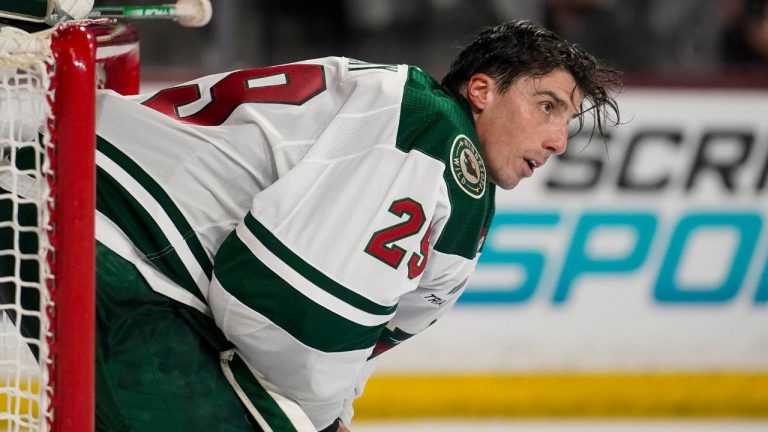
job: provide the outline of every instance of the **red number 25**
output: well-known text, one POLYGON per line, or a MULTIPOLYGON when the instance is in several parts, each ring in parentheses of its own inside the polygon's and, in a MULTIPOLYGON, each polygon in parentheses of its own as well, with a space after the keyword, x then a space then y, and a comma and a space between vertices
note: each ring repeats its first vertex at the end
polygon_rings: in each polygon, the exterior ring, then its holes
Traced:
MULTIPOLYGON (((379 260, 395 269, 399 267, 407 252, 401 247, 394 243, 398 241, 416 234, 421 231, 426 219, 422 205, 410 198, 405 198, 394 201, 389 208, 389 212, 401 217, 406 216, 404 221, 374 233, 366 246, 365 251, 379 260)), ((408 261, 408 278, 413 279, 421 275, 426 267, 428 257, 429 239, 431 227, 429 227, 420 243, 420 254, 413 252, 408 261)))

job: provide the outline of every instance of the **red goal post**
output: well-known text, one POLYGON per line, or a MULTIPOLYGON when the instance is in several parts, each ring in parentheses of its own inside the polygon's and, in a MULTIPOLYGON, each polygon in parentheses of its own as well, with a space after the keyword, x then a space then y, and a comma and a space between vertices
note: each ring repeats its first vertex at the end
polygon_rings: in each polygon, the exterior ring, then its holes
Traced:
POLYGON ((138 93, 138 38, 131 26, 89 21, 69 24, 53 30, 30 34, 8 29, 0 32, 0 431, 20 431, 89 432, 94 430, 94 352, 95 294, 94 290, 95 128, 95 94, 97 83, 124 93, 138 93))

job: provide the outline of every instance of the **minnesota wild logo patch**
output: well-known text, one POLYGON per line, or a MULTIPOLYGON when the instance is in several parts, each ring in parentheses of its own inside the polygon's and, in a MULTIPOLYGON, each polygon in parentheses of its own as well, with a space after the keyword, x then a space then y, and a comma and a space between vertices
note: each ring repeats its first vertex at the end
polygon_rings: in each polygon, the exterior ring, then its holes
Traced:
POLYGON ((470 139, 464 135, 458 135, 453 142, 450 153, 450 160, 452 173, 455 180, 461 188, 469 195, 474 198, 480 198, 484 195, 486 180, 486 170, 484 163, 480 154, 470 139))

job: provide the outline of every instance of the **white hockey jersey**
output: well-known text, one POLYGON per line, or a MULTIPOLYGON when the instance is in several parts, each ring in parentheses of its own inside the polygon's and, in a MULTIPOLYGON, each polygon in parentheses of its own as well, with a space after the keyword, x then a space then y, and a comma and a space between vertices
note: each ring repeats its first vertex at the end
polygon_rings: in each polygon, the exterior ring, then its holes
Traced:
POLYGON ((334 57, 272 67, 212 75, 150 95, 123 97, 109 91, 99 94, 97 128, 98 199, 97 240, 134 262, 153 289, 212 316, 253 373, 267 389, 299 404, 318 430, 340 417, 349 422, 351 404, 369 371, 368 360, 430 325, 457 300, 476 264, 485 232, 492 217, 494 188, 488 183, 469 108, 418 68, 401 65, 381 65, 334 57))

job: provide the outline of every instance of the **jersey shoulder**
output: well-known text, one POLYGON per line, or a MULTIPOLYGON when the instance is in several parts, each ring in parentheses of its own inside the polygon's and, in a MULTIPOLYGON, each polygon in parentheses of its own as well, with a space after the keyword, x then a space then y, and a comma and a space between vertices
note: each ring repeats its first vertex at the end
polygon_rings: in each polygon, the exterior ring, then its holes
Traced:
POLYGON ((396 147, 404 152, 418 151, 444 163, 443 179, 447 189, 451 207, 449 219, 435 247, 439 251, 472 259, 478 252, 494 211, 494 187, 489 183, 470 109, 465 101, 454 96, 429 75, 417 67, 410 66, 404 89, 396 147))
POLYGON ((477 141, 474 125, 469 107, 466 102, 453 96, 432 77, 417 67, 409 66, 407 78, 404 88, 398 136, 397 147, 404 151, 418 150, 437 158, 441 158, 445 140, 460 134, 475 142, 477 141))

